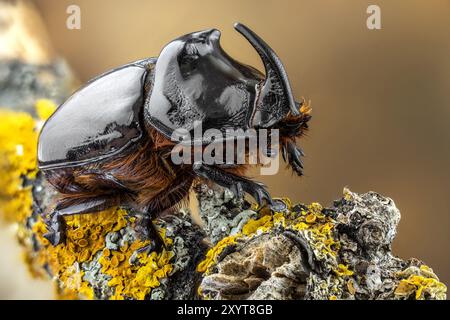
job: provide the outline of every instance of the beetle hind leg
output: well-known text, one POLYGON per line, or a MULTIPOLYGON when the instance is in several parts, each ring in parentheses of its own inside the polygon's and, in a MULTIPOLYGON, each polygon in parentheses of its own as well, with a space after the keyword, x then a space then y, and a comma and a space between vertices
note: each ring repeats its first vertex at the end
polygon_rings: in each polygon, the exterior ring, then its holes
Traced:
POLYGON ((46 223, 48 232, 43 236, 54 246, 65 242, 66 234, 65 236, 66 223, 63 217, 77 214, 92 213, 96 213, 106 209, 117 204, 116 197, 111 196, 99 196, 92 198, 85 199, 83 202, 71 203, 62 201, 58 203, 54 211, 50 213, 46 220, 46 223))
POLYGON ((47 231, 49 231, 42 236, 46 239, 54 246, 65 242, 65 223, 62 215, 59 215, 58 212, 52 212, 51 217, 46 221, 47 231))

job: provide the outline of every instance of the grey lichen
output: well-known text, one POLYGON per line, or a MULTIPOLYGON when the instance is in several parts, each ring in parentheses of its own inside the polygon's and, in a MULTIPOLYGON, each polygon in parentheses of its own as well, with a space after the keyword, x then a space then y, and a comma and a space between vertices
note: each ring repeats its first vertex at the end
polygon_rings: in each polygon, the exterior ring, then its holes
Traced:
MULTIPOLYGON (((160 220, 161 225, 166 231, 166 236, 173 239, 172 249, 174 253, 174 257, 172 261, 173 269, 170 277, 167 278, 164 284, 167 288, 163 299, 174 299, 178 300, 189 299, 195 299, 197 296, 196 288, 201 276, 200 274, 195 271, 197 265, 203 257, 207 248, 204 242, 205 234, 197 224, 193 223, 188 211, 182 209, 175 215, 171 215, 160 220)), ((157 297, 163 297, 160 292, 157 297)), ((152 298, 154 298, 152 291, 152 298)))
POLYGON ((199 184, 196 188, 200 212, 200 216, 204 224, 203 228, 208 236, 208 240, 215 244, 223 238, 229 235, 237 234, 248 220, 256 216, 255 212, 249 209, 249 204, 243 199, 239 199, 228 189, 217 187, 218 186, 211 187, 206 184, 199 184))
POLYGON ((35 114, 34 107, 36 100, 44 98, 50 99, 57 103, 62 103, 73 90, 77 81, 75 79, 67 63, 62 59, 57 59, 51 63, 38 65, 32 64, 19 60, 4 60, 0 61, 0 106, 7 106, 12 109, 25 111, 31 114, 35 114))
POLYGON ((102 256, 102 252, 100 250, 95 256, 92 261, 88 262, 82 264, 82 269, 84 272, 83 280, 91 284, 91 285, 94 290, 95 296, 102 300, 107 299, 114 294, 114 289, 108 286, 108 282, 112 279, 112 277, 101 272, 102 266, 99 261, 100 257, 102 256))

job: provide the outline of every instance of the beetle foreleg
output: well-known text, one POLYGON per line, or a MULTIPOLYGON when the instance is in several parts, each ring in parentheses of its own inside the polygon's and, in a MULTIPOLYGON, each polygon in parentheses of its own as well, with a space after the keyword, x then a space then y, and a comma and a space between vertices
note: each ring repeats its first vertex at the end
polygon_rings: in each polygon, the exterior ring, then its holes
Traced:
POLYGON ((298 176, 302 176, 303 174, 303 162, 300 158, 304 156, 302 149, 297 146, 296 145, 294 141, 289 140, 282 144, 281 149, 283 158, 285 162, 287 162, 298 176))
POLYGON ((296 140, 305 134, 308 129, 308 122, 311 117, 309 113, 310 109, 307 105, 304 111, 301 106, 301 115, 295 116, 290 115, 281 121, 277 126, 279 128, 281 141, 280 145, 281 153, 285 162, 289 164, 294 172, 299 176, 303 175, 303 163, 301 159, 304 155, 302 149, 296 145, 296 140))

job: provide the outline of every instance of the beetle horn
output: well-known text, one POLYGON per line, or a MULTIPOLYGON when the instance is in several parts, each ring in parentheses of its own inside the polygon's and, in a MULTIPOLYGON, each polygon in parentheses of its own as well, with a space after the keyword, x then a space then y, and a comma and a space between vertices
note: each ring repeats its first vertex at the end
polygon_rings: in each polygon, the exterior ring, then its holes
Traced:
POLYGON ((293 115, 299 115, 300 113, 297 105, 293 97, 292 90, 284 67, 280 59, 265 41, 243 24, 235 23, 234 28, 248 40, 258 53, 264 63, 266 77, 260 89, 260 93, 256 108, 261 111, 265 111, 276 117, 273 121, 283 118, 289 110, 290 110, 293 115))

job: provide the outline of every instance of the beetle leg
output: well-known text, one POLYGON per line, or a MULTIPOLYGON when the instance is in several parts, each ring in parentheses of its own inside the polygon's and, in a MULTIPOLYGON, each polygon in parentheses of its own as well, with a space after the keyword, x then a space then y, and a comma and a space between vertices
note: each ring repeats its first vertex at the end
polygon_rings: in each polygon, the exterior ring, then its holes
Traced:
POLYGON ((65 226, 64 216, 74 215, 75 214, 92 213, 99 212, 107 208, 112 206, 115 201, 115 197, 109 196, 98 196, 100 197, 91 198, 81 202, 69 205, 62 202, 58 203, 54 211, 50 213, 46 223, 48 231, 44 236, 53 246, 55 246, 65 241, 65 226))
MULTIPOLYGON (((308 122, 311 117, 309 113, 310 109, 303 110, 299 116, 294 116, 290 115, 281 121, 278 125, 280 132, 281 142, 280 147, 283 160, 289 164, 294 172, 299 176, 303 175, 303 163, 301 159, 304 155, 304 154, 301 148, 297 147, 296 142, 297 138, 301 137, 305 133, 308 128, 308 122)), ((300 109, 304 108, 304 105, 300 109)))
POLYGON ((157 251, 166 246, 164 242, 152 221, 151 217, 156 217, 160 215, 177 204, 189 194, 189 190, 192 184, 194 178, 189 172, 181 175, 167 188, 163 190, 153 197, 147 205, 146 210, 149 214, 143 217, 141 224, 142 226, 144 237, 151 240, 154 243, 141 249, 142 251, 157 250, 157 251))
POLYGON ((56 211, 52 212, 51 216, 46 222, 48 232, 43 235, 53 246, 55 246, 61 243, 65 242, 65 223, 62 215, 61 215, 57 213, 59 212, 56 211))
POLYGON ((282 153, 284 161, 288 162, 291 167, 298 176, 302 176, 303 174, 303 162, 300 158, 304 156, 304 154, 301 148, 297 147, 294 141, 287 141, 286 143, 282 144, 281 149, 282 147, 282 153))
POLYGON ((155 226, 150 216, 144 215, 140 221, 137 230, 143 239, 144 240, 149 240, 150 244, 136 250, 137 253, 142 253, 144 252, 149 253, 152 251, 156 251, 160 252, 162 248, 166 248, 165 243, 163 239, 158 231, 155 226))
POLYGON ((259 205, 263 205, 264 200, 269 204, 272 204, 272 200, 270 195, 266 188, 262 183, 253 181, 222 170, 216 167, 198 163, 193 165, 193 169, 196 174, 201 177, 211 180, 216 183, 223 187, 228 188, 238 197, 242 196, 242 191, 243 191, 249 194, 257 201, 259 205))

